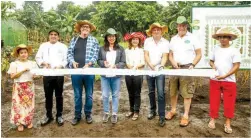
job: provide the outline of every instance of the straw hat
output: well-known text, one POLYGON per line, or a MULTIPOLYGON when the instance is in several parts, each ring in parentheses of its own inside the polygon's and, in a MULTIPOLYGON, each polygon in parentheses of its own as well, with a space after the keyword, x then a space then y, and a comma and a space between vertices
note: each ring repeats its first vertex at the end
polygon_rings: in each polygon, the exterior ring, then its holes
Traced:
POLYGON ((16 58, 18 57, 18 50, 21 49, 27 49, 29 56, 32 52, 32 47, 30 46, 26 46, 25 44, 21 44, 17 46, 13 49, 13 51, 11 55, 16 58))
POLYGON ((134 32, 130 34, 129 33, 125 34, 124 39, 126 41, 127 41, 133 38, 139 38, 141 40, 142 44, 146 38, 144 34, 140 32, 134 32))
POLYGON ((219 36, 229 36, 230 37, 230 41, 235 40, 237 37, 238 36, 234 34, 228 29, 230 28, 226 28, 218 30, 216 34, 212 35, 213 38, 217 40, 219 40, 219 36))
POLYGON ((96 29, 96 28, 93 24, 86 20, 80 20, 79 22, 78 20, 74 27, 74 31, 78 33, 79 31, 80 33, 80 29, 82 25, 86 24, 90 26, 91 31, 95 31, 96 29))
POLYGON ((153 35, 152 34, 152 29, 156 27, 163 29, 162 30, 162 35, 167 32, 168 32, 168 27, 164 25, 163 26, 158 23, 153 23, 153 25, 152 23, 147 31, 146 29, 146 34, 149 36, 153 35))

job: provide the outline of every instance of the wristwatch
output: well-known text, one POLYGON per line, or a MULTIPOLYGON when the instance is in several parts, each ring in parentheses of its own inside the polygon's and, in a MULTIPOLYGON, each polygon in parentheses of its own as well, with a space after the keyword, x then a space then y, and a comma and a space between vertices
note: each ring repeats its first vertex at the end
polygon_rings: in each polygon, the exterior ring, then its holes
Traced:
POLYGON ((163 70, 164 68, 164 66, 161 66, 157 69, 159 70, 163 70))
POLYGON ((194 67, 195 67, 195 64, 192 63, 191 65, 194 67))

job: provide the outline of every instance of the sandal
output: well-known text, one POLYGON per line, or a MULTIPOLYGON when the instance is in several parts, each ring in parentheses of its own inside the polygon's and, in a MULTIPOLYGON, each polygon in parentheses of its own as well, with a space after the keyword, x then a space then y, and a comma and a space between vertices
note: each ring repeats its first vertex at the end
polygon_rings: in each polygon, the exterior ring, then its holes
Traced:
POLYGON ((212 129, 213 129, 217 128, 215 126, 215 122, 211 120, 210 121, 208 124, 208 127, 212 129))
POLYGON ((228 125, 224 124, 224 129, 225 133, 230 134, 232 133, 232 128, 227 126, 228 125))
POLYGON ((174 113, 170 111, 170 112, 167 113, 165 117, 166 120, 170 120, 177 114, 175 113, 174 113))
POLYGON ((17 129, 19 130, 17 131, 21 131, 20 132, 24 130, 24 129, 23 125, 19 125, 17 129))
POLYGON ((125 116, 129 118, 129 117, 133 116, 134 113, 132 112, 128 112, 128 114, 127 112, 125 116))
POLYGON ((28 125, 27 128, 31 129, 33 126, 32 122, 31 124, 28 125))
POLYGON ((133 117, 132 118, 133 121, 137 120, 139 116, 139 114, 138 113, 134 113, 133 117))
POLYGON ((189 119, 184 117, 182 117, 180 124, 181 127, 185 127, 188 126, 189 122, 189 119))

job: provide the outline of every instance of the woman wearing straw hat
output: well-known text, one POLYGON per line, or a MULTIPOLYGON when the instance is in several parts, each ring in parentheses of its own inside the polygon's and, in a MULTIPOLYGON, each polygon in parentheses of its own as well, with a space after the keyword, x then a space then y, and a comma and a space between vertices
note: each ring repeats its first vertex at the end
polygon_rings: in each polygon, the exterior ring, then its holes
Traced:
MULTIPOLYGON (((144 42, 145 38, 145 36, 140 32, 132 32, 134 33, 124 35, 124 40, 129 42, 129 46, 130 47, 125 50, 126 56, 126 65, 128 69, 135 69, 133 70, 143 69, 145 64, 144 56, 144 52, 142 46, 144 42)), ((132 120, 137 120, 139 116, 140 106, 141 102, 141 98, 140 93, 141 95, 141 89, 143 80, 143 76, 141 75, 137 76, 125 76, 125 79, 128 92, 129 96, 130 107, 130 111, 126 114, 126 117, 132 117, 132 120)))
POLYGON ((212 53, 210 57, 210 66, 218 72, 218 75, 211 79, 210 82, 210 108, 209 115, 211 118, 210 123, 209 121, 208 127, 215 129, 215 119, 218 118, 218 114, 221 98, 221 92, 223 95, 224 115, 226 119, 224 126, 224 132, 228 133, 232 133, 231 122, 230 123, 231 120, 234 116, 234 112, 236 96, 236 81, 235 74, 238 70, 240 66, 241 58, 240 52, 236 49, 230 45, 230 41, 236 40, 237 36, 229 31, 229 28, 224 28, 220 30, 215 34, 211 36, 220 42, 220 44, 215 46, 212 53))
POLYGON ((12 55, 18 60, 11 62, 10 67, 7 73, 10 74, 12 80, 13 78, 14 80, 12 98, 11 116, 10 121, 14 124, 18 126, 18 131, 22 131, 24 130, 24 126, 27 126, 27 128, 31 128, 33 127, 32 122, 34 114, 35 98, 34 85, 33 81, 36 77, 35 75, 31 74, 30 69, 38 68, 36 62, 28 60, 29 55, 33 52, 31 46, 27 46, 23 44, 21 44, 14 48, 12 55))
MULTIPOLYGON (((116 31, 112 28, 109 28, 106 33, 104 39, 105 43, 103 47, 100 47, 98 60, 98 64, 101 68, 116 69, 122 69, 124 68, 126 63, 125 52, 123 48, 118 43, 118 35, 116 31)), ((110 105, 109 103, 110 95, 110 91, 112 94, 112 112, 111 121, 113 124, 117 123, 117 116, 119 105, 119 99, 121 83, 121 76, 117 75, 118 76, 105 75, 107 76, 101 76, 101 83, 102 95, 104 112, 103 117, 103 121, 104 123, 108 122, 110 115, 109 116, 110 108, 109 110, 110 105)))
MULTIPOLYGON (((150 27, 146 32, 148 36, 152 36, 145 40, 144 47, 144 51, 145 59, 147 67, 145 67, 149 70, 153 70, 157 71, 164 68, 165 65, 168 59, 169 47, 169 41, 168 41, 162 37, 168 30, 167 26, 163 25, 163 26, 158 23, 153 23, 150 27)), ((156 115, 156 111, 155 90, 155 85, 157 86, 158 102, 159 123, 159 124, 162 128, 165 124, 165 89, 164 91, 165 85, 165 76, 163 75, 154 76, 150 75, 147 75, 147 82, 149 90, 150 108, 150 112, 148 116, 149 120, 153 119, 156 115)))

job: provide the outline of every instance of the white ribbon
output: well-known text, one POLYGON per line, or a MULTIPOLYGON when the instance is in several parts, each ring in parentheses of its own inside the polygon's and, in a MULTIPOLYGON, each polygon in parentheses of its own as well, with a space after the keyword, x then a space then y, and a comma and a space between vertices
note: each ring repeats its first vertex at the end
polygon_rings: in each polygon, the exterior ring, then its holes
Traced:
POLYGON ((50 76, 67 75, 161 75, 180 76, 187 76, 206 77, 214 77, 216 73, 215 70, 211 69, 166 69, 160 71, 142 70, 121 69, 116 69, 96 68, 87 68, 83 69, 77 68, 79 69, 32 69, 31 72, 32 73, 36 75, 50 76))

